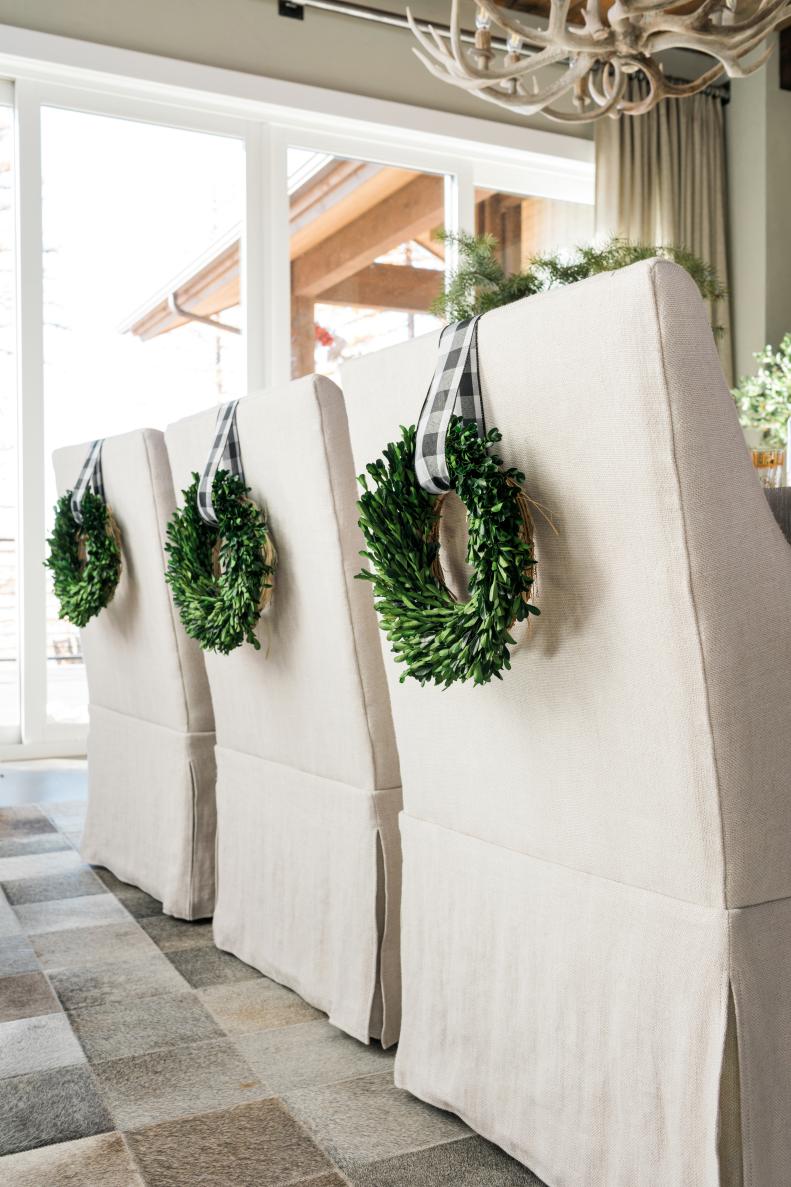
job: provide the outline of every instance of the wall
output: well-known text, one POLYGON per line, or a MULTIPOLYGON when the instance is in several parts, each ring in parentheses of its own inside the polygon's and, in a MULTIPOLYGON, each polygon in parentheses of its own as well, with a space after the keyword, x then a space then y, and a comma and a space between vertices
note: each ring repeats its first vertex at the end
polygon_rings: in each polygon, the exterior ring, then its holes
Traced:
MULTIPOLYGON (((593 136, 589 126, 559 125, 539 116, 526 119, 468 95, 432 77, 412 53, 414 39, 410 32, 314 10, 306 10, 303 23, 277 15, 277 0, 0 0, 0 23, 176 58, 436 109, 539 128, 585 138, 593 136)), ((450 0, 412 0, 418 15, 446 24, 449 16, 450 0)), ((375 0, 375 6, 404 12, 405 0, 375 0)))
POLYGON ((791 331, 791 102, 791 93, 780 90, 778 58, 775 54, 764 70, 732 84, 732 99, 727 114, 732 304, 733 308, 735 367, 738 376, 755 369, 753 354, 767 343, 777 344, 786 332, 791 331))

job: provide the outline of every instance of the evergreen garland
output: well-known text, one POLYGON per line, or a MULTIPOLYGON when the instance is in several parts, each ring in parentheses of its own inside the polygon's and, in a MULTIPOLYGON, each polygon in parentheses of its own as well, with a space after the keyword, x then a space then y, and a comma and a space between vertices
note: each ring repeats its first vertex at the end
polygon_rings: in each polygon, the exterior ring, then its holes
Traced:
POLYGON ((416 427, 402 428, 401 440, 386 446, 382 458, 366 466, 367 474, 357 478, 364 490, 357 507, 367 548, 362 554, 372 565, 357 576, 372 582, 376 609, 397 661, 405 665, 402 682, 408 677, 446 687, 462 680, 484 685, 510 667, 509 645, 515 642, 509 631, 514 623, 540 611, 528 601, 535 563, 530 540, 526 538, 520 486, 525 477, 514 469, 502 470, 502 460, 488 451, 502 437, 495 428, 479 439, 475 425, 452 418, 446 441, 446 458, 454 489, 468 510, 468 563, 473 567, 467 602, 457 602, 442 581, 439 560, 438 523, 441 501, 421 488, 414 473, 416 427))
POLYGON ((67 620, 81 629, 110 602, 116 590, 121 570, 121 554, 119 533, 111 514, 103 500, 88 489, 84 495, 81 507, 83 522, 80 526, 73 517, 71 507, 72 491, 68 491, 56 502, 53 535, 48 539, 49 555, 44 565, 52 571, 54 592, 59 604, 59 618, 67 620))
MULTIPOLYGON (((447 287, 432 305, 432 312, 450 322, 459 321, 557 286, 567 285, 600 273, 617 270, 643 260, 658 257, 670 260, 685 268, 696 284, 704 300, 715 307, 727 294, 713 268, 684 248, 670 245, 635 244, 625 239, 614 238, 600 247, 582 246, 569 253, 556 252, 535 256, 523 271, 508 275, 497 257, 498 241, 493 235, 450 234, 443 231, 436 237, 458 247, 460 262, 447 287)), ((714 325, 714 335, 722 335, 723 327, 714 325)))
POLYGON ((276 559, 267 521, 263 511, 248 497, 249 491, 242 479, 221 469, 215 476, 212 488, 212 503, 218 522, 217 526, 207 524, 198 513, 197 498, 200 476, 193 472, 191 485, 183 492, 184 506, 175 512, 168 527, 165 548, 168 558, 166 577, 185 630, 203 649, 227 655, 246 641, 256 649, 261 649, 255 629, 272 585, 276 559))

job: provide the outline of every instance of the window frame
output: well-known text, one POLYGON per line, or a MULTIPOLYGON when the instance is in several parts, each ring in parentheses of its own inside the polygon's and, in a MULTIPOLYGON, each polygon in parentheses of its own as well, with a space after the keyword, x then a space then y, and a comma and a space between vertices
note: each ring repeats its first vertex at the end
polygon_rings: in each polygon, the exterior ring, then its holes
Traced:
POLYGON ((44 471, 44 408, 41 162, 41 107, 55 107, 236 137, 244 141, 246 180, 241 252, 247 391, 287 381, 290 376, 290 282, 286 156, 291 146, 445 176, 446 223, 450 228, 474 230, 475 187, 594 204, 593 143, 576 137, 372 99, 13 28, 0 25, 0 98, 12 96, 15 113, 16 300, 19 503, 19 635, 20 721, 18 730, 0 728, 0 759, 80 755, 85 752, 87 727, 47 722, 44 471))

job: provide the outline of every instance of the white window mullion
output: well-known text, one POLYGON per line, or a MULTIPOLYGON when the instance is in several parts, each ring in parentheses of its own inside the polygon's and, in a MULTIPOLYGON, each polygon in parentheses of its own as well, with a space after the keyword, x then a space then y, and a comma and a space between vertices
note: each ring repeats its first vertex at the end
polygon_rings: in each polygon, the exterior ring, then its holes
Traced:
MULTIPOLYGON (((475 191, 473 170, 468 162, 460 160, 455 163, 454 172, 445 177, 445 229, 452 234, 457 234, 461 231, 475 233, 475 191)), ((450 275, 458 265, 459 253, 455 244, 447 244, 445 256, 445 282, 447 286, 450 275)))
POLYGON ((246 205, 241 257, 241 283, 247 351, 247 391, 289 380, 290 374, 290 294, 290 276, 288 250, 288 205, 286 159, 287 146, 277 130, 264 123, 250 124, 246 138, 246 205))
POLYGON ((23 744, 43 743, 46 731, 46 590, 43 563, 45 558, 44 455, 44 403, 41 138, 40 97, 36 85, 19 80, 15 89, 16 127, 16 201, 17 239, 16 250, 19 427, 20 537, 19 548, 20 602, 21 719, 23 744))
POLYGON ((269 239, 266 264, 266 294, 271 358, 268 382, 273 383, 287 383, 291 377, 291 286, 288 175, 288 137, 284 130, 270 125, 266 129, 267 144, 266 177, 266 199, 261 214, 267 225, 269 239))
POLYGON ((259 124, 250 123, 245 134, 245 210, 240 245, 240 288, 246 356, 246 390, 253 391, 267 383, 270 351, 267 320, 265 275, 267 248, 267 235, 262 210, 265 205, 266 164, 265 131, 259 124))
POLYGON ((464 160, 458 163, 456 171, 456 219, 455 230, 475 234, 475 191, 474 170, 472 162, 464 160))

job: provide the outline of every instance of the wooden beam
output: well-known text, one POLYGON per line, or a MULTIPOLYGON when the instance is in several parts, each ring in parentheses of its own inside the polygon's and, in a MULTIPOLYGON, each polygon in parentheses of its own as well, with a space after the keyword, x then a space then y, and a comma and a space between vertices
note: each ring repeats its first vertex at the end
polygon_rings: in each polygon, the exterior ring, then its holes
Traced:
POLYGON ((791 24, 781 31, 780 38, 780 87, 784 90, 791 91, 791 24))
POLYGON ((396 310, 424 314, 441 291, 443 283, 443 271, 402 265, 372 264, 315 297, 317 303, 366 308, 396 310))
POLYGON ((444 218, 444 185, 441 177, 421 175, 362 214, 353 222, 342 228, 292 261, 292 283, 295 294, 314 298, 361 270, 387 251, 438 225, 444 218))

